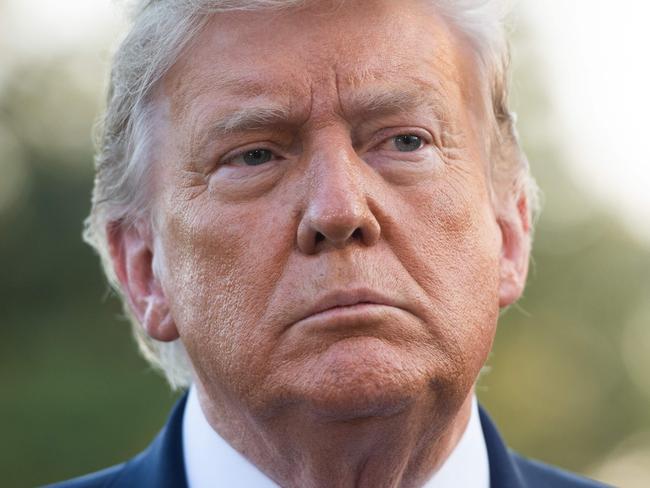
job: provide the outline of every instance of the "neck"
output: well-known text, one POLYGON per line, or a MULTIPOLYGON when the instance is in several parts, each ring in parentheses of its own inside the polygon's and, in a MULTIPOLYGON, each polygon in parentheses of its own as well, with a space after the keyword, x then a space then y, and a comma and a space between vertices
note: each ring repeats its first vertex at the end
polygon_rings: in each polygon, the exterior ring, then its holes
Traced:
POLYGON ((232 446, 278 484, 284 487, 391 487, 405 488, 422 486, 444 463, 458 443, 467 426, 471 411, 473 388, 461 404, 444 412, 436 412, 430 401, 418 401, 396 414, 386 417, 366 417, 350 420, 339 420, 319 418, 295 408, 289 408, 271 417, 260 418, 251 415, 241 406, 232 404, 221 394, 216 401, 196 382, 201 407, 210 425, 232 446))

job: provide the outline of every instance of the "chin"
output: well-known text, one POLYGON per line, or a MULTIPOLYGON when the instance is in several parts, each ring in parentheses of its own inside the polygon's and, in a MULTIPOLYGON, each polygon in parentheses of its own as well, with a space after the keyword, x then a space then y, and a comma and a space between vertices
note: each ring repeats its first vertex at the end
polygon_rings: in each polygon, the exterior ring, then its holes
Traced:
POLYGON ((430 381, 425 369, 413 358, 397 348, 379 339, 370 337, 355 337, 339 341, 310 361, 308 367, 301 373, 297 392, 299 402, 315 420, 330 421, 347 421, 366 418, 388 417, 397 415, 409 409, 417 400, 430 391, 430 381))

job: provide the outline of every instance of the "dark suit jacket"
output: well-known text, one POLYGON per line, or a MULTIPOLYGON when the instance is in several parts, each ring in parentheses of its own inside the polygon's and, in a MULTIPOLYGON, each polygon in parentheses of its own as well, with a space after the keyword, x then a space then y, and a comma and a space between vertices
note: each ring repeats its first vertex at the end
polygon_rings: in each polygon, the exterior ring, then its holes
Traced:
MULTIPOLYGON (((187 394, 175 406, 167 424, 148 448, 137 456, 122 464, 79 478, 48 486, 55 488, 187 488, 182 448, 182 420, 187 394)), ((487 447, 490 471, 490 488, 573 488, 606 487, 606 485, 585 479, 538 462, 526 459, 508 449, 501 438, 495 426, 485 411, 480 406, 480 419, 487 447)))

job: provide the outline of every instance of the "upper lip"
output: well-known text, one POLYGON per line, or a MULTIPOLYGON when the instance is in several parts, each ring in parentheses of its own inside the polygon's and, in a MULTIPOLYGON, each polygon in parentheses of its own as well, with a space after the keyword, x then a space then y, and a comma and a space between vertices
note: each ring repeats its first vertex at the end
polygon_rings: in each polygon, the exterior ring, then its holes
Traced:
POLYGON ((301 317, 299 321, 324 311, 338 307, 351 306, 365 303, 391 306, 399 308, 403 308, 397 300, 379 292, 368 288, 354 288, 350 289, 336 290, 326 294, 317 300, 301 317))

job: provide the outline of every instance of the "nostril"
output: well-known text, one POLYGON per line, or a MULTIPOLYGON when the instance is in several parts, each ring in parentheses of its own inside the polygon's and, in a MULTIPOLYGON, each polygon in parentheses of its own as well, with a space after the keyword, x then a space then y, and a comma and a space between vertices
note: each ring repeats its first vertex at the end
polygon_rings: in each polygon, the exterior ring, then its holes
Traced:
POLYGON ((317 244, 325 240, 325 236, 320 232, 316 232, 315 239, 315 243, 317 244))
POLYGON ((362 240, 363 237, 362 234, 361 228, 356 228, 352 234, 351 237, 353 239, 362 240))

